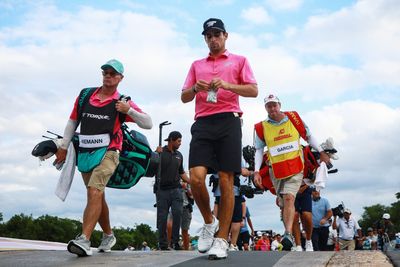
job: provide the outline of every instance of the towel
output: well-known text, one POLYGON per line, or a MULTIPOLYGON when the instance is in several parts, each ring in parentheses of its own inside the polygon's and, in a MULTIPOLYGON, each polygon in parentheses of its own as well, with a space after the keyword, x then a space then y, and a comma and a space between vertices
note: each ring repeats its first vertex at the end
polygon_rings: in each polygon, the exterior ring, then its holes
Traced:
POLYGON ((65 200, 71 187, 74 176, 76 163, 76 159, 75 150, 73 145, 72 142, 71 142, 68 148, 66 159, 66 160, 62 168, 62 172, 61 172, 56 188, 55 193, 62 201, 66 201, 65 200))

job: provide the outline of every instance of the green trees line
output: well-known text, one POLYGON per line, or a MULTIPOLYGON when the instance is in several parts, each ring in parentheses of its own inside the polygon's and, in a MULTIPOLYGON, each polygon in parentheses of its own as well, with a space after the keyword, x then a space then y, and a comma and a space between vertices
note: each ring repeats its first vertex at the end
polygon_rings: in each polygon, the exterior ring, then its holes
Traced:
MULTIPOLYGON (((80 233, 82 228, 82 223, 78 221, 65 218, 61 218, 48 215, 41 216, 35 219, 30 215, 28 216, 23 214, 15 215, 6 222, 3 222, 3 216, 0 212, 0 236, 6 237, 35 240, 41 240, 67 243, 69 240, 74 239, 76 235, 80 233)), ((150 226, 146 224, 139 224, 132 228, 112 228, 117 238, 117 242, 113 249, 118 250, 123 250, 129 245, 131 245, 138 249, 141 248, 143 241, 146 241, 150 247, 157 248, 157 232, 151 230, 150 226)), ((95 230, 92 235, 91 239, 93 247, 97 247, 100 244, 103 232, 95 230)))
MULTIPOLYGON (((15 215, 6 222, 3 222, 3 215, 0 211, 0 236, 4 237, 61 242, 65 243, 74 238, 77 234, 81 232, 82 226, 81 222, 65 218, 60 218, 48 215, 44 215, 34 219, 31 214, 28 216, 23 214, 15 215)), ((146 224, 139 224, 132 228, 112 228, 117 238, 117 242, 113 249, 120 250, 125 249, 128 245, 132 245, 137 249, 141 248, 141 245, 145 240, 151 248, 157 248, 157 232, 151 230, 150 226, 146 224)), ((377 204, 365 208, 359 223, 364 231, 369 227, 374 227, 376 223, 381 219, 383 213, 389 213, 391 216, 391 220, 394 224, 394 230, 400 233, 400 192, 395 194, 397 201, 388 206, 377 204)), ((92 235, 91 239, 93 247, 97 247, 101 242, 102 232, 95 230, 92 235)))

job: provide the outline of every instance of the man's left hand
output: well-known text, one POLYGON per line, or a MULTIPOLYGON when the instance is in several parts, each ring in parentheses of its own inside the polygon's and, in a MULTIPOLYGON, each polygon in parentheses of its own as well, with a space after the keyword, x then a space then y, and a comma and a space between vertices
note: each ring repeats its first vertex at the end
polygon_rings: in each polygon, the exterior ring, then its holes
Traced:
POLYGON ((124 101, 117 101, 116 105, 115 106, 117 111, 125 114, 129 111, 130 106, 128 102, 124 101))

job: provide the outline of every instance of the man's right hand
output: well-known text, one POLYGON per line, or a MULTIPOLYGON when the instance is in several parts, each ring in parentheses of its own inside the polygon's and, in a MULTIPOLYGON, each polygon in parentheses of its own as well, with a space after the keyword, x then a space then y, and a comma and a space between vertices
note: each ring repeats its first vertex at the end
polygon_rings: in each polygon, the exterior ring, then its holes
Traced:
POLYGON ((54 161, 56 164, 65 162, 66 157, 67 153, 67 150, 62 148, 59 148, 55 154, 56 156, 56 160, 54 161))
POLYGON ((262 184, 262 178, 258 171, 256 172, 254 172, 254 182, 257 187, 264 190, 265 189, 263 185, 262 184))

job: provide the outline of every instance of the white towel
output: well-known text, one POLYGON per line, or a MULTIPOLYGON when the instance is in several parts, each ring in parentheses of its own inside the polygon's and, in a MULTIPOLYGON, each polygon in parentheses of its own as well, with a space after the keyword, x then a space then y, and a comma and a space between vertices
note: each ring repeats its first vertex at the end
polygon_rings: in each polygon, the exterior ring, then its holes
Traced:
POLYGON ((328 175, 328 169, 325 163, 326 162, 321 162, 316 172, 316 178, 314 182, 315 188, 316 186, 317 191, 320 191, 320 189, 324 189, 325 187, 325 182, 327 181, 328 175))
POLYGON ((57 196, 63 201, 65 201, 67 195, 68 195, 74 176, 76 163, 76 159, 75 150, 73 145, 72 142, 71 142, 68 148, 66 159, 66 160, 62 169, 55 192, 56 196, 57 196))

